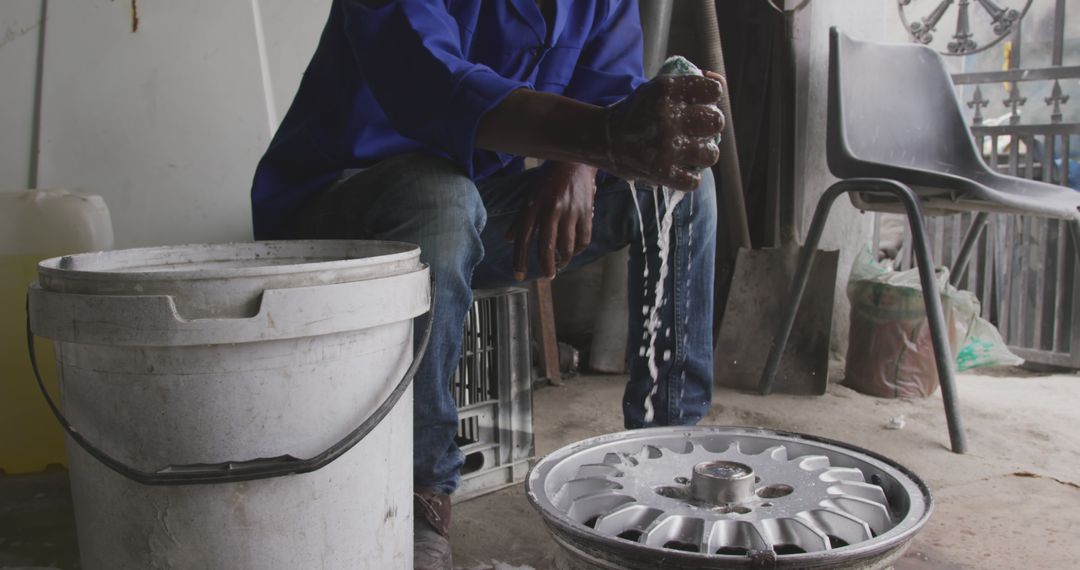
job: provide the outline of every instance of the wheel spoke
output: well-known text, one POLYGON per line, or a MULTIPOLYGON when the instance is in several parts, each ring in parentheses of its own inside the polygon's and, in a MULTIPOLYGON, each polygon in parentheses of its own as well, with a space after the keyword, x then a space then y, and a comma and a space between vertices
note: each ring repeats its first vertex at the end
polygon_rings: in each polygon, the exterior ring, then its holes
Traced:
POLYGON ((883 489, 879 486, 867 483, 857 482, 847 482, 834 485, 827 489, 828 494, 857 497, 864 499, 883 505, 887 505, 888 501, 883 489))
POLYGON ((583 479, 575 479, 565 482, 558 491, 554 494, 553 498, 557 506, 565 510, 575 501, 582 497, 595 494, 604 490, 623 489, 620 484, 605 479, 593 478, 587 478, 583 479))
POLYGON ((636 501, 633 497, 624 494, 607 491, 580 497, 574 500, 565 512, 571 519, 583 524, 592 521, 595 525, 595 518, 612 511, 619 506, 636 501))
POLYGON ((830 467, 831 463, 828 457, 823 455, 810 455, 797 458, 793 461, 797 462, 799 468, 808 471, 816 471, 826 469, 830 467))
POLYGON ((800 513, 796 516, 813 524, 824 532, 829 539, 832 547, 838 547, 838 543, 842 542, 846 545, 857 544, 872 539, 873 534, 869 525, 864 521, 854 516, 844 512, 824 509, 816 509, 812 511, 800 513))
POLYGON ((771 546, 767 544, 761 533, 751 521, 719 520, 714 523, 708 534, 706 551, 713 554, 734 555, 745 555, 751 551, 770 550, 771 546))
POLYGON ((701 552, 703 547, 704 521, 700 518, 682 515, 663 514, 651 523, 642 538, 642 542, 647 545, 666 549, 690 552, 701 552))
POLYGON ((829 546, 829 540, 825 533, 809 522, 795 517, 776 519, 767 519, 760 521, 760 527, 770 547, 779 554, 794 554, 827 550, 829 546))
POLYGON ((595 478, 609 478, 622 476, 623 472, 616 466, 602 463, 598 464, 586 464, 579 467, 575 476, 580 479, 595 478))
POLYGON ((597 532, 613 536, 619 536, 630 530, 639 531, 639 536, 644 534, 644 532, 656 518, 663 514, 661 510, 641 504, 635 503, 631 504, 624 504, 607 513, 602 515, 597 519, 594 528, 597 532))
POLYGON ((836 467, 832 467, 819 475, 820 480, 828 482, 839 481, 846 481, 865 482, 865 476, 863 472, 856 468, 836 467))
POLYGON ((891 518, 886 505, 858 497, 844 496, 820 502, 821 506, 848 513, 868 523, 875 534, 881 534, 891 527, 891 518))

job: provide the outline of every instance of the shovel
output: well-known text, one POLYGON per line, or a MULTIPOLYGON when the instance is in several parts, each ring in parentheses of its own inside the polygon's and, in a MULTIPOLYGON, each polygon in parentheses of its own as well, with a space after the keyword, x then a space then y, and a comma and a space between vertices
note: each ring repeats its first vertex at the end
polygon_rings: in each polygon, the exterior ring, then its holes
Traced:
MULTIPOLYGON (((738 389, 757 391, 774 335, 781 320, 783 308, 794 275, 800 248, 793 242, 778 247, 756 250, 741 248, 738 254, 714 356, 714 376, 716 384, 738 389)), ((825 393, 828 382, 828 367, 834 290, 838 259, 838 251, 817 253, 786 350, 771 390, 776 392, 805 395, 825 393)))
MULTIPOLYGON (((732 388, 756 391, 790 290, 801 249, 795 240, 794 151, 795 101, 794 97, 793 16, 786 12, 784 32, 775 35, 770 66, 769 160, 771 165, 766 186, 769 221, 766 233, 778 247, 754 250, 749 247, 748 238, 738 249, 715 346, 714 357, 714 383, 732 388)), ((828 366, 838 251, 817 252, 786 350, 771 390, 791 394, 825 394, 828 382, 828 366)), ((724 209, 728 225, 746 227, 746 209, 724 209)))

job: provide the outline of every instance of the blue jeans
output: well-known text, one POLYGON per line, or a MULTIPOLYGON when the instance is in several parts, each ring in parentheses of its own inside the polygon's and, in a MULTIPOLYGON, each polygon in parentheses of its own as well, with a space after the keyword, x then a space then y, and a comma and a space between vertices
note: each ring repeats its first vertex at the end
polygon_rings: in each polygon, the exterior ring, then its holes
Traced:
MULTIPOLYGON (((430 266, 436 285, 436 305, 431 342, 414 382, 414 485, 451 493, 457 488, 464 458, 454 441, 458 426, 456 407, 448 386, 460 357, 463 323, 472 301, 472 289, 515 285, 512 267, 513 245, 503 238, 528 199, 535 172, 531 170, 474 183, 451 161, 430 155, 410 154, 387 159, 367 169, 349 172, 295 219, 289 233, 296 238, 375 239, 415 243, 421 247, 421 259, 430 266)), ((657 393, 651 398, 656 415, 646 423, 645 401, 653 386, 646 356, 642 356, 647 319, 643 307, 651 306, 660 263, 656 245, 657 219, 663 216, 663 199, 659 199, 659 217, 651 188, 630 192, 627 182, 610 177, 597 188, 591 244, 562 271, 571 271, 630 244, 628 354, 631 371, 623 402, 624 422, 628 429, 657 425, 693 425, 709 410, 712 384, 712 316, 716 214, 715 190, 711 173, 706 169, 701 186, 675 207, 668 273, 654 352, 659 371, 657 393), (641 228, 632 198, 639 201, 648 251, 643 253, 641 228)), ((540 276, 535 247, 530 254, 529 280, 540 276)))

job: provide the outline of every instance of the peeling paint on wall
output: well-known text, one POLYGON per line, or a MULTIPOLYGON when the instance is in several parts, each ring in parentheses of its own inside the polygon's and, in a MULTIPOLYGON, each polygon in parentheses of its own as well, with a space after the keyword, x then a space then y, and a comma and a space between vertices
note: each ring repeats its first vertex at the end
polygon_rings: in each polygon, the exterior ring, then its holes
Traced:
POLYGON ((16 39, 33 31, 40 27, 40 23, 23 28, 16 29, 10 26, 6 27, 3 34, 0 34, 0 47, 3 47, 16 39))

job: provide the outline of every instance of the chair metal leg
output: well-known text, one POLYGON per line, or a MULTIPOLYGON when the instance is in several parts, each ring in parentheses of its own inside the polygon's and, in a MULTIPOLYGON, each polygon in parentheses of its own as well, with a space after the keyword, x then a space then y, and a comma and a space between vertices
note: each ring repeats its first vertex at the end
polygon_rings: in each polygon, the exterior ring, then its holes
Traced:
POLYGON ((844 193, 855 191, 893 195, 903 203, 908 216, 913 238, 913 247, 917 263, 943 397, 952 450, 957 453, 965 453, 967 446, 959 414, 953 360, 948 341, 948 333, 918 199, 912 190, 899 182, 885 179, 866 178, 843 180, 836 183, 825 192, 819 202, 801 255, 783 317, 774 339, 759 385, 759 390, 763 395, 771 392, 777 370, 792 329, 797 311, 809 277, 809 273, 828 214, 837 197, 844 193))
POLYGON ((949 433, 953 452, 961 454, 967 450, 966 437, 963 431, 958 409, 954 361, 948 339, 948 332, 940 295, 936 282, 933 264, 923 222, 921 211, 914 193, 905 186, 901 199, 904 201, 913 235, 913 241, 925 306, 944 404, 949 433))
POLYGON ((1074 250, 1079 260, 1080 258, 1080 220, 1074 220, 1069 223, 1073 241, 1074 250))
POLYGON ((959 284, 965 273, 970 260, 970 256, 982 233, 988 221, 989 216, 989 212, 978 212, 972 221, 959 251, 950 272, 950 283, 955 286, 959 284))

